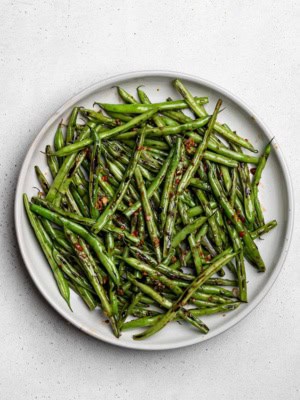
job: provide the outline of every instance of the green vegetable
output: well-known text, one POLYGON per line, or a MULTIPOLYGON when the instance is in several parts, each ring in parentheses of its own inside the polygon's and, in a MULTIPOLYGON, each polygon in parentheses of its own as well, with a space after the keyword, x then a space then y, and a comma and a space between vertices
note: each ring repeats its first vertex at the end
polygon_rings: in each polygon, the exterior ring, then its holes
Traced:
POLYGON ((124 104, 107 104, 100 101, 96 103, 102 111, 74 106, 65 129, 62 120, 55 132, 53 145, 47 145, 45 153, 49 172, 34 166, 40 190, 30 203, 25 193, 23 198, 25 210, 38 242, 47 260, 61 295, 70 307, 70 288, 81 298, 90 310, 101 309, 116 338, 125 330, 147 327, 146 331, 134 336, 134 339, 145 339, 155 334, 171 321, 178 321, 202 334, 208 333, 209 315, 235 310, 241 303, 248 301, 247 260, 260 272, 265 271, 265 264, 254 241, 278 226, 276 220, 265 223, 258 194, 258 187, 271 150, 270 142, 260 156, 244 154, 242 148, 257 152, 251 143, 234 132, 226 125, 218 122, 222 101, 218 101, 212 115, 208 114, 204 107, 208 102, 208 97, 194 97, 180 80, 174 80, 174 87, 183 96, 182 100, 169 99, 153 104, 141 86, 137 88, 138 99, 121 87, 116 88, 124 104), (205 322, 199 320, 204 315, 205 322))

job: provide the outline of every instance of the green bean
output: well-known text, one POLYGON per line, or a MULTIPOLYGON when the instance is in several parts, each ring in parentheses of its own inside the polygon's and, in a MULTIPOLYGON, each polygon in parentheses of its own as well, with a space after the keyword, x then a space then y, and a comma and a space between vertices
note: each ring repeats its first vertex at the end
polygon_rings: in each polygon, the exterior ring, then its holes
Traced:
POLYGON ((95 252, 100 261, 106 269, 109 274, 114 282, 118 285, 120 280, 118 272, 113 262, 108 256, 104 247, 94 235, 89 233, 86 229, 76 223, 69 220, 53 212, 35 204, 31 204, 30 209, 35 213, 55 223, 60 226, 65 226, 74 233, 78 235, 88 242, 88 243, 92 248, 95 252))
MULTIPOLYGON (((165 122, 163 117, 157 114, 153 116, 153 121, 156 125, 157 127, 161 128, 165 126, 166 125, 170 125, 166 122, 165 122)), ((145 92, 138 87, 137 90, 140 101, 145 104, 151 104, 151 102, 145 92)), ((172 147, 172 141, 171 137, 166 136, 165 139, 169 147, 172 147)))
POLYGON ((171 160, 170 165, 167 172, 161 197, 160 208, 160 229, 163 230, 164 228, 167 217, 167 213, 170 202, 170 200, 172 193, 172 188, 175 175, 180 160, 182 141, 180 138, 177 138, 175 146, 175 150, 172 156, 171 160))
MULTIPOLYGON (((191 122, 184 124, 176 126, 169 126, 154 128, 146 128, 145 131, 146 136, 153 137, 151 138, 158 137, 162 137, 170 135, 175 135, 200 128, 206 125, 210 119, 209 115, 208 117, 200 118, 191 122)), ((115 138, 119 140, 130 139, 138 135, 139 129, 134 131, 126 132, 127 133, 118 134, 115 138)))
POLYGON ((192 179, 196 172, 202 159, 203 159, 203 154, 206 149, 208 142, 209 137, 211 133, 218 114, 220 108, 223 101, 218 100, 213 114, 210 120, 202 142, 198 147, 191 163, 185 172, 179 184, 178 189, 179 194, 181 194, 185 188, 189 185, 191 179, 192 179))
POLYGON ((207 285, 227 286, 237 286, 238 282, 236 280, 232 280, 219 278, 210 278, 212 279, 208 279, 206 282, 207 285))
MULTIPOLYGON (((71 184, 70 185, 70 189, 69 189, 75 202, 80 211, 80 212, 85 218, 89 218, 90 215, 88 206, 87 205, 84 201, 84 200, 76 189, 75 185, 71 184)), ((81 216, 80 213, 79 216, 81 216)), ((78 213, 77 214, 78 216, 78 213)))
MULTIPOLYGON (((233 303, 221 305, 212 308, 194 309, 190 309, 189 312, 192 315, 196 317, 207 315, 211 315, 217 313, 223 313, 227 312, 232 311, 239 307, 240 303, 236 302, 237 303, 233 303)), ((122 327, 122 331, 127 331, 127 330, 140 328, 152 326, 159 320, 162 314, 157 314, 159 315, 147 316, 132 320, 123 324, 122 327)), ((176 321, 179 318, 175 318, 176 321)))
POLYGON ((48 166, 50 170, 51 174, 54 179, 57 174, 59 169, 59 165, 58 160, 56 156, 51 155, 52 150, 50 145, 47 145, 45 149, 45 152, 48 166))
POLYGON ((198 188, 202 190, 210 192, 211 190, 211 189, 208 183, 206 182, 201 181, 199 178, 191 178, 190 183, 191 186, 198 188))
POLYGON ((67 261, 65 257, 64 257, 59 253, 55 247, 53 247, 52 251, 52 255, 59 268, 61 268, 64 273, 66 274, 69 279, 75 283, 83 288, 84 288, 92 293, 94 293, 93 289, 89 283, 83 276, 79 274, 77 270, 67 261))
POLYGON ((232 182, 230 174, 228 167, 221 165, 220 168, 220 173, 222 177, 224 184, 225 187, 227 192, 230 192, 232 184, 232 182))
POLYGON ((87 117, 92 118, 93 121, 97 121, 97 123, 104 124, 110 127, 120 126, 120 121, 110 118, 106 116, 99 111, 97 112, 93 110, 85 109, 80 109, 80 113, 84 116, 87 117))
POLYGON ((93 233, 99 233, 101 230, 112 217, 117 209, 125 194, 129 186, 132 177, 134 173, 140 157, 144 139, 145 135, 146 134, 142 133, 137 144, 136 149, 132 157, 128 166, 118 189, 109 203, 92 228, 93 233))
MULTIPOLYGON (((202 250, 200 245, 196 243, 196 240, 194 232, 193 232, 188 235, 188 240, 191 252, 193 257, 196 273, 199 275, 201 271, 202 267, 202 261, 201 256, 202 250)), ((188 217, 186 210, 186 208, 183 204, 182 201, 179 201, 178 208, 184 225, 186 226, 183 228, 187 230, 187 227, 191 227, 192 220, 188 217)), ((172 240, 174 241, 176 237, 177 236, 172 240)), ((182 232, 181 230, 181 234, 182 236, 182 232)), ((179 232, 177 235, 180 234, 179 232)))
POLYGON ((183 159, 182 155, 183 151, 180 140, 178 147, 180 151, 181 155, 173 180, 171 189, 168 201, 168 209, 164 227, 163 234, 163 258, 167 257, 168 253, 172 255, 172 238, 174 234, 174 227, 176 219, 177 213, 178 203, 180 195, 178 188, 179 188, 179 182, 181 181, 183 173, 183 159))
POLYGON ((55 134, 54 141, 54 147, 55 151, 57 151, 61 149, 65 145, 63 133, 62 128, 63 124, 62 121, 61 121, 58 126, 55 134))
POLYGON ((153 211, 150 204, 145 186, 139 167, 137 167, 134 172, 136 181, 140 192, 141 202, 143 210, 147 228, 157 259, 158 262, 161 262, 162 257, 161 253, 159 235, 158 229, 156 223, 154 219, 153 211))
POLYGON ((223 243, 223 246, 228 247, 228 237, 227 237, 225 225, 222 213, 220 209, 218 207, 215 212, 215 217, 217 224, 219 228, 219 231, 222 243, 223 243))
POLYGON ((276 220, 272 220, 266 224, 261 226, 254 231, 252 232, 250 232, 250 234, 253 240, 259 237, 263 234, 267 233, 271 230, 277 226, 277 222, 276 220))
POLYGON ((112 118, 117 122, 119 121, 123 122, 127 122, 131 120, 133 118, 130 116, 125 114, 119 113, 110 112, 106 111, 107 115, 108 115, 112 118))
POLYGON ((137 304, 138 304, 142 297, 142 293, 140 292, 133 296, 131 303, 129 304, 125 312, 124 311, 124 315, 121 314, 121 317, 119 323, 119 329, 122 329, 123 325, 127 318, 134 310, 137 304))
POLYGON ((144 217, 142 213, 143 212, 139 212, 138 215, 138 234, 140 239, 142 243, 145 241, 145 230, 146 232, 145 225, 144 217))
MULTIPOLYGON (((129 275, 128 279, 142 291, 151 297, 163 307, 170 309, 172 308, 172 302, 170 301, 148 286, 140 282, 135 279, 130 275, 129 275)), ((205 324, 204 324, 200 321, 196 321, 192 319, 187 310, 182 309, 178 311, 179 316, 198 328, 198 329, 204 333, 208 333, 208 329, 205 324)))
POLYGON ((187 212, 188 217, 191 218, 197 216, 198 216, 204 213, 204 210, 202 206, 200 205, 193 207, 188 209, 187 212))
POLYGON ((92 311, 96 308, 98 304, 93 295, 90 291, 76 284, 76 283, 69 280, 68 281, 69 287, 79 296, 80 296, 90 310, 91 311, 92 311))
POLYGON ((118 93, 122 99, 125 103, 134 104, 138 103, 138 101, 124 89, 119 86, 117 86, 118 93))
POLYGON ((157 271, 149 265, 140 261, 135 258, 131 257, 126 257, 128 258, 123 258, 124 261, 133 268, 143 273, 146 273, 150 278, 160 282, 167 287, 171 289, 171 291, 178 295, 182 292, 180 288, 175 285, 173 281, 161 273, 162 272, 157 271))
MULTIPOLYGON (((46 199, 51 202, 53 202, 61 185, 63 184, 76 159, 77 151, 72 154, 66 157, 63 162, 58 173, 55 178, 48 193, 47 194, 46 199)), ((90 129, 87 126, 81 133, 78 140, 75 144, 79 143, 85 139, 89 134, 90 129)))
POLYGON ((59 236, 58 231, 54 229, 54 228, 51 223, 47 220, 42 218, 41 221, 42 224, 47 234, 48 234, 52 241, 56 242, 58 244, 67 251, 71 253, 72 253, 72 249, 65 238, 63 236, 59 236))
POLYGON ((154 334, 160 330, 169 322, 173 320, 176 316, 178 310, 185 306, 189 300, 201 285, 215 273, 225 265, 237 254, 233 253, 226 256, 212 265, 201 273, 186 289, 178 299, 167 312, 161 318, 154 326, 140 334, 133 337, 136 340, 146 339, 154 334))
MULTIPOLYGON (((165 102, 160 103, 144 104, 134 103, 136 104, 116 104, 100 103, 96 102, 96 104, 100 106, 103 110, 111 112, 115 112, 129 114, 141 114, 153 110, 165 111, 168 110, 177 110, 186 109, 188 106, 186 102, 181 100, 165 102)), ((205 97, 195 98, 194 100, 196 104, 206 104, 209 100, 205 97)))
MULTIPOLYGON (((116 290, 115 286, 112 281, 109 281, 109 297, 111 305, 112 314, 116 319, 117 321, 119 318, 119 308, 118 310, 119 302, 117 296, 116 290)), ((118 336, 119 334, 119 327, 117 323, 118 336)))
POLYGON ((231 187, 230 196, 229 200, 231 207, 234 207, 235 203, 237 188, 237 178, 238 180, 237 170, 235 167, 232 172, 232 183, 231 187))
POLYGON ((98 191, 99 186, 98 173, 97 169, 100 162, 100 153, 101 143, 94 131, 91 132, 94 143, 90 160, 89 183, 88 187, 89 197, 89 202, 90 214, 92 218, 96 219, 99 215, 99 210, 97 209, 98 191))
POLYGON ((231 206, 221 188, 220 185, 215 176, 212 168, 210 168, 209 173, 209 180, 215 197, 222 207, 226 215, 230 220, 237 230, 239 235, 242 239, 244 244, 244 252, 247 259, 261 272, 265 271, 265 266, 257 247, 251 237, 246 227, 242 223, 231 206))
POLYGON ((247 287, 246 274, 244 262, 244 257, 243 253, 242 244, 237 232, 232 226, 228 225, 227 228, 232 241, 234 250, 241 252, 237 255, 236 260, 236 268, 239 290, 239 297, 241 301, 246 302, 247 302, 247 287))
POLYGON ((238 167, 238 171, 240 176, 241 184, 242 182, 243 194, 244 203, 245 215, 247 220, 249 224, 250 230, 252 226, 253 226, 255 218, 255 210, 253 194, 252 192, 249 172, 248 168, 246 164, 240 164, 238 167))
MULTIPOLYGON (((199 106, 190 93, 179 79, 176 79, 173 83, 175 88, 179 91, 181 95, 182 95, 189 106, 199 118, 203 117, 207 115, 204 109, 199 106)), ((225 128, 220 124, 218 122, 214 122, 214 126, 213 129, 223 136, 228 140, 238 144, 241 146, 246 148, 251 151, 256 152, 256 151, 249 141, 247 141, 225 128)))
MULTIPOLYGON (((220 143, 213 140, 213 137, 210 137, 209 142, 208 140, 207 148, 213 152, 228 158, 235 161, 243 162, 247 163, 258 164, 259 160, 259 158, 234 151, 224 146, 220 143)), ((185 135, 192 139, 195 143, 200 143, 204 140, 203 139, 199 134, 192 132, 187 131, 186 130, 185 135)), ((202 118, 206 118, 208 117, 204 117, 202 118)))
POLYGON ((201 204, 207 217, 208 217, 208 224, 210 227, 212 231, 214 243, 219 251, 222 249, 222 239, 220 231, 221 231, 220 227, 218 226, 216 218, 215 211, 211 210, 210 206, 205 194, 202 190, 197 189, 195 192, 197 197, 201 204))
POLYGON ((61 295, 67 303, 71 310, 70 301, 70 292, 68 284, 57 264, 53 258, 52 253, 52 246, 50 240, 47 236, 38 218, 35 216, 31 210, 31 206, 25 193, 23 199, 26 212, 30 223, 37 239, 41 247, 50 266, 58 287, 61 295))
MULTIPOLYGON (((175 151, 171 150, 162 167, 160 171, 147 189, 147 191, 146 191, 148 199, 150 199, 156 190, 160 185, 165 177, 169 167, 171 160, 175 151)), ((129 217, 141 207, 141 203, 142 202, 138 201, 137 202, 128 208, 122 213, 128 217, 129 217)))
POLYGON ((45 176, 42 172, 38 166, 35 166, 34 168, 39 182, 43 191, 43 192, 45 195, 49 192, 50 186, 45 176))
POLYGON ((258 187, 261 178, 262 172, 266 164, 271 151, 271 142, 269 142, 265 148, 263 153, 259 160, 252 183, 252 191, 253 195, 256 214, 258 221, 259 225, 264 225, 264 219, 260 203, 258 197, 258 187))
POLYGON ((84 241, 80 237, 76 235, 64 225, 64 228, 66 236, 72 245, 75 251, 78 256, 82 266, 87 274, 89 280, 101 302, 101 306, 103 310, 109 319, 114 333, 116 337, 119 337, 119 331, 113 313, 112 307, 107 297, 107 294, 99 277, 95 270, 95 265, 91 262, 91 258, 89 250, 84 241))
POLYGON ((199 217, 198 219, 186 226, 180 231, 178 232, 172 240, 171 244, 174 248, 178 246, 181 242, 185 240, 186 237, 190 234, 191 234, 200 228, 208 219, 208 217, 199 217))
POLYGON ((135 279, 133 275, 129 273, 127 277, 132 284, 133 284, 145 294, 151 298, 156 302, 163 307, 168 309, 172 307, 172 302, 166 298, 149 286, 135 279))
POLYGON ((70 116, 67 128, 66 140, 66 144, 72 143, 74 139, 75 128, 78 112, 79 108, 78 107, 74 107, 72 111, 71 116, 70 116))
POLYGON ((200 243, 202 238, 207 234, 208 228, 208 224, 204 224, 206 225, 203 225, 196 235, 196 239, 197 243, 200 243))

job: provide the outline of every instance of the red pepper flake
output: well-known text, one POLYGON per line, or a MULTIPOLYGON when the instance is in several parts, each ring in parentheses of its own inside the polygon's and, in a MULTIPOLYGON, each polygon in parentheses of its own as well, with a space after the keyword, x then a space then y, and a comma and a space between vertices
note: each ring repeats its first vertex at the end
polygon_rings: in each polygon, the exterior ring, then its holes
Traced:
POLYGON ((180 181, 181 180, 177 178, 175 181, 176 184, 178 185, 180 181))
POLYGON ((205 258, 206 261, 210 261, 212 258, 210 254, 208 254, 205 258))
POLYGON ((101 181, 107 182, 108 180, 108 176, 104 175, 103 175, 101 179, 103 180, 101 181))
POLYGON ((240 216, 240 218, 241 222, 245 223, 246 220, 244 216, 240 216))
POLYGON ((95 208, 98 210, 102 210, 103 206, 101 199, 98 199, 95 204, 95 208))
POLYGON ((252 175, 255 175, 257 168, 251 168, 250 171, 252 175))
POLYGON ((136 229, 135 231, 132 232, 132 235, 136 237, 138 237, 139 233, 136 229))
POLYGON ((124 294, 124 290, 120 288, 118 289, 117 290, 117 294, 121 296, 125 295, 124 294))
POLYGON ((195 143, 193 139, 191 138, 190 138, 186 140, 185 141, 184 145, 185 144, 186 151, 189 153, 191 153, 193 149, 194 146, 195 148, 195 143))
POLYGON ((141 151, 147 149, 143 146, 137 146, 137 151, 141 151))
POLYGON ((146 217, 146 221, 150 221, 151 220, 151 216, 147 215, 146 217))
POLYGON ((153 240, 153 243, 155 247, 159 247, 159 240, 156 236, 153 240))
POLYGON ((83 247, 78 243, 76 243, 75 246, 76 249, 81 252, 82 250, 83 252, 83 247))
POLYGON ((104 285, 107 284, 108 280, 108 278, 109 277, 105 276, 103 278, 103 283, 104 285))
POLYGON ((104 196, 105 197, 102 197, 101 201, 102 199, 102 204, 105 206, 108 202, 108 198, 104 196))
POLYGON ((244 231, 240 231, 242 232, 239 232, 239 237, 241 237, 241 238, 245 236, 245 232, 244 231))
POLYGON ((171 259, 171 262, 174 263, 177 261, 176 255, 175 257, 174 255, 171 259))
POLYGON ((91 155, 91 149, 89 148, 88 147, 86 153, 89 158, 91 155))

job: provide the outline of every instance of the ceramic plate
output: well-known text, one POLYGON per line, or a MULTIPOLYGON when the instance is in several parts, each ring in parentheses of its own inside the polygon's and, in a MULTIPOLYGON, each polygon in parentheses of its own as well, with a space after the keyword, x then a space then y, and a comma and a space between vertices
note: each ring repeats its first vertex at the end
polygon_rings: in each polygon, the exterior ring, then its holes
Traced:
POLYGON ((74 105, 92 107, 94 101, 111 102, 120 102, 116 90, 113 86, 120 85, 133 94, 137 86, 144 85, 146 91, 153 102, 165 100, 168 96, 179 98, 171 83, 174 78, 181 78, 195 96, 209 96, 210 103, 207 108, 211 113, 218 98, 222 98, 225 109, 220 115, 219 121, 227 123, 232 129, 250 140, 260 151, 273 136, 257 116, 241 101, 227 91, 210 82, 186 74, 161 71, 147 71, 126 74, 107 79, 88 88, 65 103, 49 120, 37 135, 29 149, 22 166, 18 181, 15 202, 15 225, 20 248, 26 267, 39 290, 46 299, 63 317, 83 331, 96 338, 115 345, 134 349, 159 350, 183 347, 207 340, 223 332, 241 320, 262 300, 271 287, 280 271, 287 253, 291 237, 293 218, 293 203, 291 183, 287 168, 276 140, 273 141, 273 149, 263 176, 259 191, 265 214, 266 221, 277 219, 278 227, 265 236, 264 240, 258 241, 258 245, 266 264, 267 269, 265 273, 259 273, 251 266, 247 264, 247 272, 249 303, 241 305, 236 311, 203 317, 210 329, 207 335, 200 334, 195 330, 174 322, 157 334, 145 341, 133 341, 132 336, 133 332, 129 331, 122 334, 121 338, 116 339, 102 317, 100 309, 90 312, 76 294, 71 294, 72 313, 60 296, 51 272, 29 225, 22 203, 22 193, 24 192, 31 196, 36 194, 34 187, 39 186, 34 171, 34 165, 38 165, 49 178, 49 172, 42 152, 47 144, 52 143, 57 125, 62 118, 66 119, 74 105))

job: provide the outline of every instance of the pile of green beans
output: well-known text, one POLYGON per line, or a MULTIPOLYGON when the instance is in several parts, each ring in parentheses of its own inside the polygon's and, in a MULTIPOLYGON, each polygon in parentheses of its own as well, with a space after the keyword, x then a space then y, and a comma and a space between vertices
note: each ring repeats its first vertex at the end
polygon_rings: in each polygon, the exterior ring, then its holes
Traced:
POLYGON ((176 79, 173 85, 182 98, 177 100, 168 99, 160 103, 152 103, 140 86, 137 90, 137 99, 118 86, 118 93, 125 104, 111 104, 96 102, 94 110, 81 107, 74 107, 67 123, 60 123, 55 134, 53 146, 48 145, 44 151, 52 179, 51 183, 37 165, 35 169, 40 188, 39 194, 29 201, 27 194, 23 195, 25 209, 32 228, 49 264, 61 295, 70 308, 70 289, 80 296, 90 310, 100 308, 107 319, 115 336, 119 337, 122 331, 137 328, 146 328, 133 339, 146 339, 160 330, 172 320, 184 322, 204 334, 210 330, 200 317, 234 310, 248 300, 245 259, 260 272, 265 272, 265 265, 255 241, 277 225, 275 220, 265 223, 258 195, 260 179, 271 150, 271 142, 267 144, 261 155, 257 156, 257 151, 251 143, 231 130, 228 125, 218 122, 222 101, 218 100, 212 115, 207 113, 205 106, 209 101, 207 97, 194 97, 180 80, 176 79))

